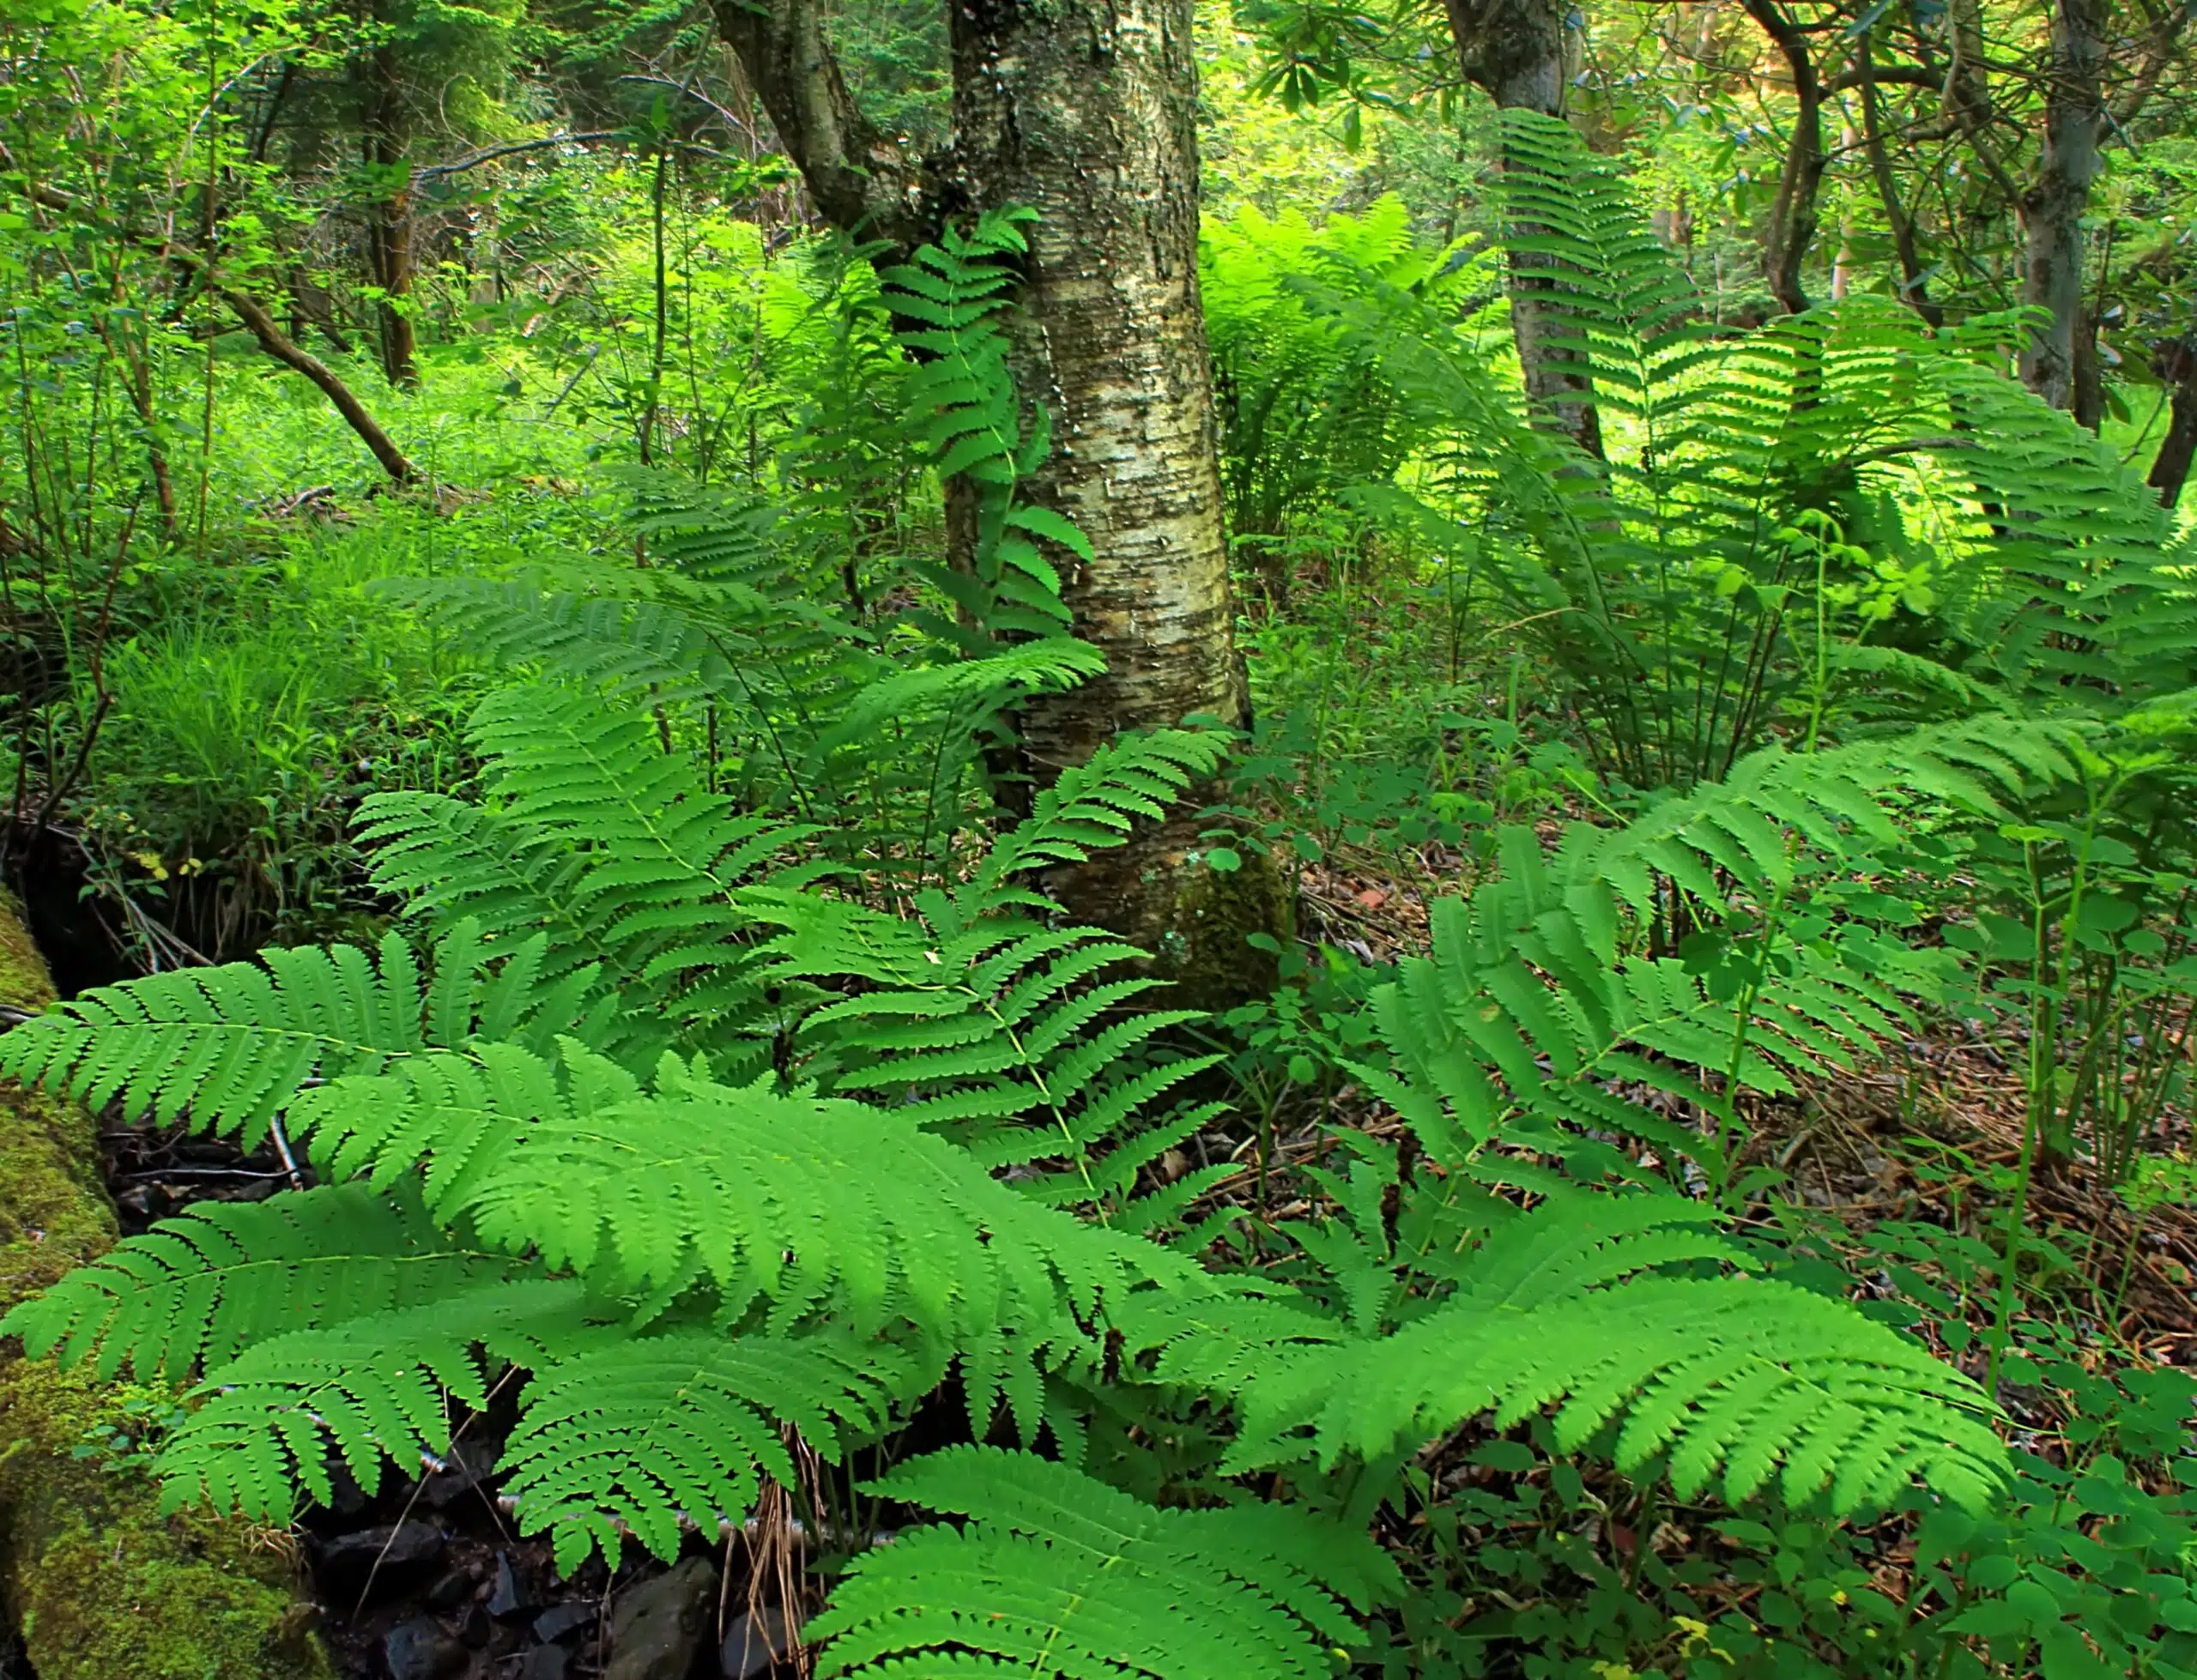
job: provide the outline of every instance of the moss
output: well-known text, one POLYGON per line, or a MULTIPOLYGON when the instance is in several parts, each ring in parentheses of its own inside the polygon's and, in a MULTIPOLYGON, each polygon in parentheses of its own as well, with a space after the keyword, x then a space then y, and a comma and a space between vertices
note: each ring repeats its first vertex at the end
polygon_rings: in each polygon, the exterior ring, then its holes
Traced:
POLYGON ((23 1010, 39 1010, 54 999, 54 990, 47 970, 27 929, 21 905, 5 887, 0 887, 0 1002, 23 1010))
POLYGON ((1179 872, 1171 930, 1162 942, 1161 967, 1176 988, 1167 1002, 1187 1007, 1219 1011, 1271 993, 1279 982, 1277 956, 1250 946, 1248 936, 1257 932, 1284 946, 1292 923, 1294 905, 1284 873, 1269 855, 1249 853, 1237 869, 1222 873, 1195 859, 1179 872))
POLYGON ((311 1611, 296 1596, 296 1560, 288 1537, 193 1513, 160 1516, 156 1487, 148 1475, 109 1469, 110 1459, 72 1456, 90 1430, 130 1421, 124 1409, 133 1390, 94 1381, 85 1368, 64 1373, 48 1361, 14 1359, 0 1371, 0 1502, 10 1514, 4 1550, 0 1550, 0 1586, 19 1618, 27 1657, 42 1680, 327 1680, 332 1672, 313 1633, 311 1611))
MULTIPOLYGON (((12 1353, 0 1351, 0 1595, 20 1625, 29 1660, 41 1680, 325 1680, 333 1676, 297 1589, 296 1558, 287 1538, 196 1513, 162 1517, 155 1485, 143 1474, 121 1474, 73 1453, 94 1428, 125 1422, 134 1390, 12 1353)), ((27 1092, 12 1082, 0 1082, 0 1308, 13 1305, 112 1247, 118 1227, 105 1191, 94 1122, 81 1105, 27 1092)), ((34 1009, 52 998, 51 982, 12 902, 0 892, 0 1001, 34 1009)))

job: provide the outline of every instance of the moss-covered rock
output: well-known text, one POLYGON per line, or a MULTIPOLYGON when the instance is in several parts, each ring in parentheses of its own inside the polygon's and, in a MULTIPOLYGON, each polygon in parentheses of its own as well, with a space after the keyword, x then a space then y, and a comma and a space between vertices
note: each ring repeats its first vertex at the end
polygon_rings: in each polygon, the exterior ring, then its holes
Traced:
MULTIPOLYGON (((300 1592, 297 1559, 287 1536, 191 1513, 163 1518, 152 1480, 105 1453, 77 1456, 87 1444, 139 1427, 147 1392, 96 1381, 84 1367, 64 1374, 49 1360, 25 1360, 12 1343, 0 1349, 0 1596, 40 1680, 325 1680, 333 1674, 300 1592)), ((104 1191, 94 1121, 82 1108, 0 1082, 0 1308, 10 1306, 112 1246, 117 1222, 104 1191)), ((52 987, 13 903, 0 892, 0 1002, 34 1009, 51 1000, 52 987)))
POLYGON ((1250 935, 1263 934, 1279 948, 1286 947, 1294 922, 1294 885, 1272 855, 1250 852, 1232 871, 1216 870, 1201 858, 1188 860, 1177 873, 1171 926, 1159 941, 1159 972, 1174 983, 1167 1005, 1219 1012, 1270 994, 1279 983, 1278 956, 1251 945, 1250 935))

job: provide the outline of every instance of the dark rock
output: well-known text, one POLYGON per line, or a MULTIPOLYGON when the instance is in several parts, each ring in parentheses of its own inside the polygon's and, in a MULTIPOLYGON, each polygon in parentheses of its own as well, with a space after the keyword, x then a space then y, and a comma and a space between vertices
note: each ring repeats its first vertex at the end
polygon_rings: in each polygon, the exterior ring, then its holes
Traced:
POLYGON ((603 1680, 687 1680, 710 1627, 717 1585, 717 1568, 707 1559, 690 1556, 663 1574, 641 1582, 620 1595, 612 1618, 610 1656, 603 1680))
POLYGON ((569 1601, 549 1607, 534 1620, 533 1630, 536 1638, 545 1643, 558 1639, 576 1629, 585 1626, 596 1619, 596 1611, 593 1604, 579 1601, 569 1601))
POLYGON ((563 1647, 552 1644, 538 1647, 529 1652, 517 1671, 516 1680, 567 1680, 569 1656, 563 1647))
POLYGON ((452 1570, 436 1582, 425 1595, 425 1600, 429 1606, 438 1611, 451 1611, 474 1598, 476 1584, 474 1578, 467 1570, 452 1570))
POLYGON ((463 1495, 492 1475, 501 1449, 494 1442, 461 1442, 453 1444, 444 1457, 448 1468, 431 1472, 425 1479, 422 1493, 427 1503, 437 1509, 445 1508, 463 1495))
POLYGON ((364 1529, 331 1539, 322 1545, 316 1562, 321 1586, 345 1613, 371 1581, 377 1597, 411 1588, 427 1580, 444 1551, 444 1537, 433 1525, 408 1520, 395 1526, 364 1529))
POLYGON ((492 1592, 485 1603, 487 1614, 497 1617, 507 1617, 528 1607, 528 1598, 522 1590, 507 1553, 499 1552, 492 1592))
POLYGON ((729 1680, 752 1680, 768 1673, 774 1662, 785 1657, 788 1649, 787 1626, 782 1610, 772 1606, 741 1615, 729 1624, 720 1653, 720 1673, 729 1680))
POLYGON ((497 1630, 495 1623, 476 1604, 467 1606, 460 1620, 457 1631, 460 1638, 469 1647, 476 1649, 485 1648, 491 1643, 497 1630))
POLYGON ((403 1623, 390 1631, 384 1642, 384 1654, 391 1680, 444 1680, 464 1669, 469 1659, 467 1651, 433 1621, 423 1618, 403 1623))

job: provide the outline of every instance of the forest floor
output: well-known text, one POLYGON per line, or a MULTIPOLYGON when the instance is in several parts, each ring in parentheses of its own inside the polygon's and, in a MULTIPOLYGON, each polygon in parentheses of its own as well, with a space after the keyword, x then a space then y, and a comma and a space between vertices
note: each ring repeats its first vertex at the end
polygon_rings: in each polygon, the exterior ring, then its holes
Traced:
MULTIPOLYGON (((300 1537, 332 1653, 347 1680, 693 1680, 795 1673, 785 1656, 785 1560, 798 1534, 782 1526, 770 1544, 752 1533, 666 1567, 642 1555, 614 1574, 595 1559, 567 1578, 559 1575, 545 1540, 520 1537, 499 1498, 496 1459, 513 1412, 494 1404, 466 1422, 446 1465, 367 1495, 353 1484, 304 1520, 300 1537)), ((1752 1107, 1746 1159, 1774 1165, 1786 1175, 1764 1214, 1889 1300, 1919 1287, 1897 1236, 1916 1220, 1937 1225, 1979 1257, 1996 1252, 2005 1217, 2003 1189, 2021 1148, 2020 1042, 1966 1022, 1944 1021, 1896 1047, 1884 1062, 1752 1107)), ((2024 1296, 2030 1313, 2049 1302, 2091 1345, 2160 1364, 2197 1362, 2197 1211, 2169 1205, 2140 1215, 2076 1167, 2037 1175, 2029 1206, 2029 1248, 2038 1265, 2024 1296)), ((250 1153, 179 1127, 127 1126, 110 1118, 101 1132, 107 1176, 125 1234, 136 1234, 197 1201, 260 1200, 291 1181, 291 1170, 271 1148, 250 1153)), ((1427 922, 1421 884, 1332 862, 1303 872, 1303 934, 1376 961, 1425 947, 1427 922)), ((1948 1272, 1940 1257, 1964 1247, 1937 1241, 1922 1267, 1952 1307, 1928 1332, 1941 1351, 1980 1376, 1994 1290, 1948 1272), (1967 1324, 1963 1349, 1946 1344, 1946 1325, 1967 1324)), ((2005 1399, 2026 1446, 2050 1452, 2060 1423, 2045 1393, 2008 1387, 2005 1399)), ((1286 1113, 1277 1124, 1275 1165, 1315 1157, 1328 1142, 1319 1126, 1290 1126, 1286 1113)), ((2189 1116, 2179 1114, 2153 1147, 2178 1151, 2191 1143, 2189 1116)), ((1254 1171, 1246 1168, 1213 1193, 1218 1200, 1250 1200, 1254 1171)))

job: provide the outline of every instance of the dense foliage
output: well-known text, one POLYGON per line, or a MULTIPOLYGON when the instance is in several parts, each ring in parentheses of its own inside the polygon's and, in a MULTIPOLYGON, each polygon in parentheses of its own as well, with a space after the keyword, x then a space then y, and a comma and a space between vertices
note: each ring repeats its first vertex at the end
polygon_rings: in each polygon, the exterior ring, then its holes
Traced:
MULTIPOLYGON (((2153 67, 2090 256, 2091 402, 2048 401, 2025 357, 2048 319, 1993 275, 2018 207, 1982 178, 2023 167, 2031 94, 1928 139, 1911 69, 1948 31, 2043 51, 2021 8, 1817 7, 1815 96, 1770 4, 1747 7, 1795 79, 1770 90, 1714 7, 1588 17, 1572 120, 1467 100, 1436 8, 1207 7, 1203 311, 1255 722, 1122 731, 1084 764, 1032 767, 1014 749, 1032 707, 1074 705, 1106 673, 1068 596, 1092 541, 1031 487, 1069 437, 1014 376, 1031 213, 994 205, 913 250, 822 231, 702 14, 679 8, 51 3, 0 22, 1 592, 14 876, 112 938, 108 979, 0 1036, 0 1073, 280 1159, 291 1187, 186 1206, 4 1319, 27 1351, 181 1394, 157 1441, 167 1496, 271 1524, 442 1459, 470 1415, 507 1412, 499 1492, 562 1568, 714 1547, 771 1499, 793 1502, 819 1543, 787 1604, 817 1675, 2197 1676, 2197 1478, 2187 1333, 2159 1318, 2189 1200, 2197 873, 2197 534, 2158 468, 2180 414, 2188 137, 2153 67), (1188 809, 1206 879, 1285 881, 1283 923, 1240 928, 1232 996, 1058 907, 1074 872, 1188 809), (1760 184, 1734 161, 1850 95, 1857 121, 1829 186, 1839 244, 1779 266, 1800 212, 1781 194, 1752 278, 1760 184), (1986 1046, 2000 1112, 1963 1130, 1928 1053, 1986 1046), (1849 1206, 1801 1165, 1853 1132, 1901 1196, 1849 1206), (1875 1140, 1840 1116, 1896 1087, 1875 1140)), ((945 144, 947 46, 934 9, 894 2, 829 20, 860 96, 911 147, 945 144)))

